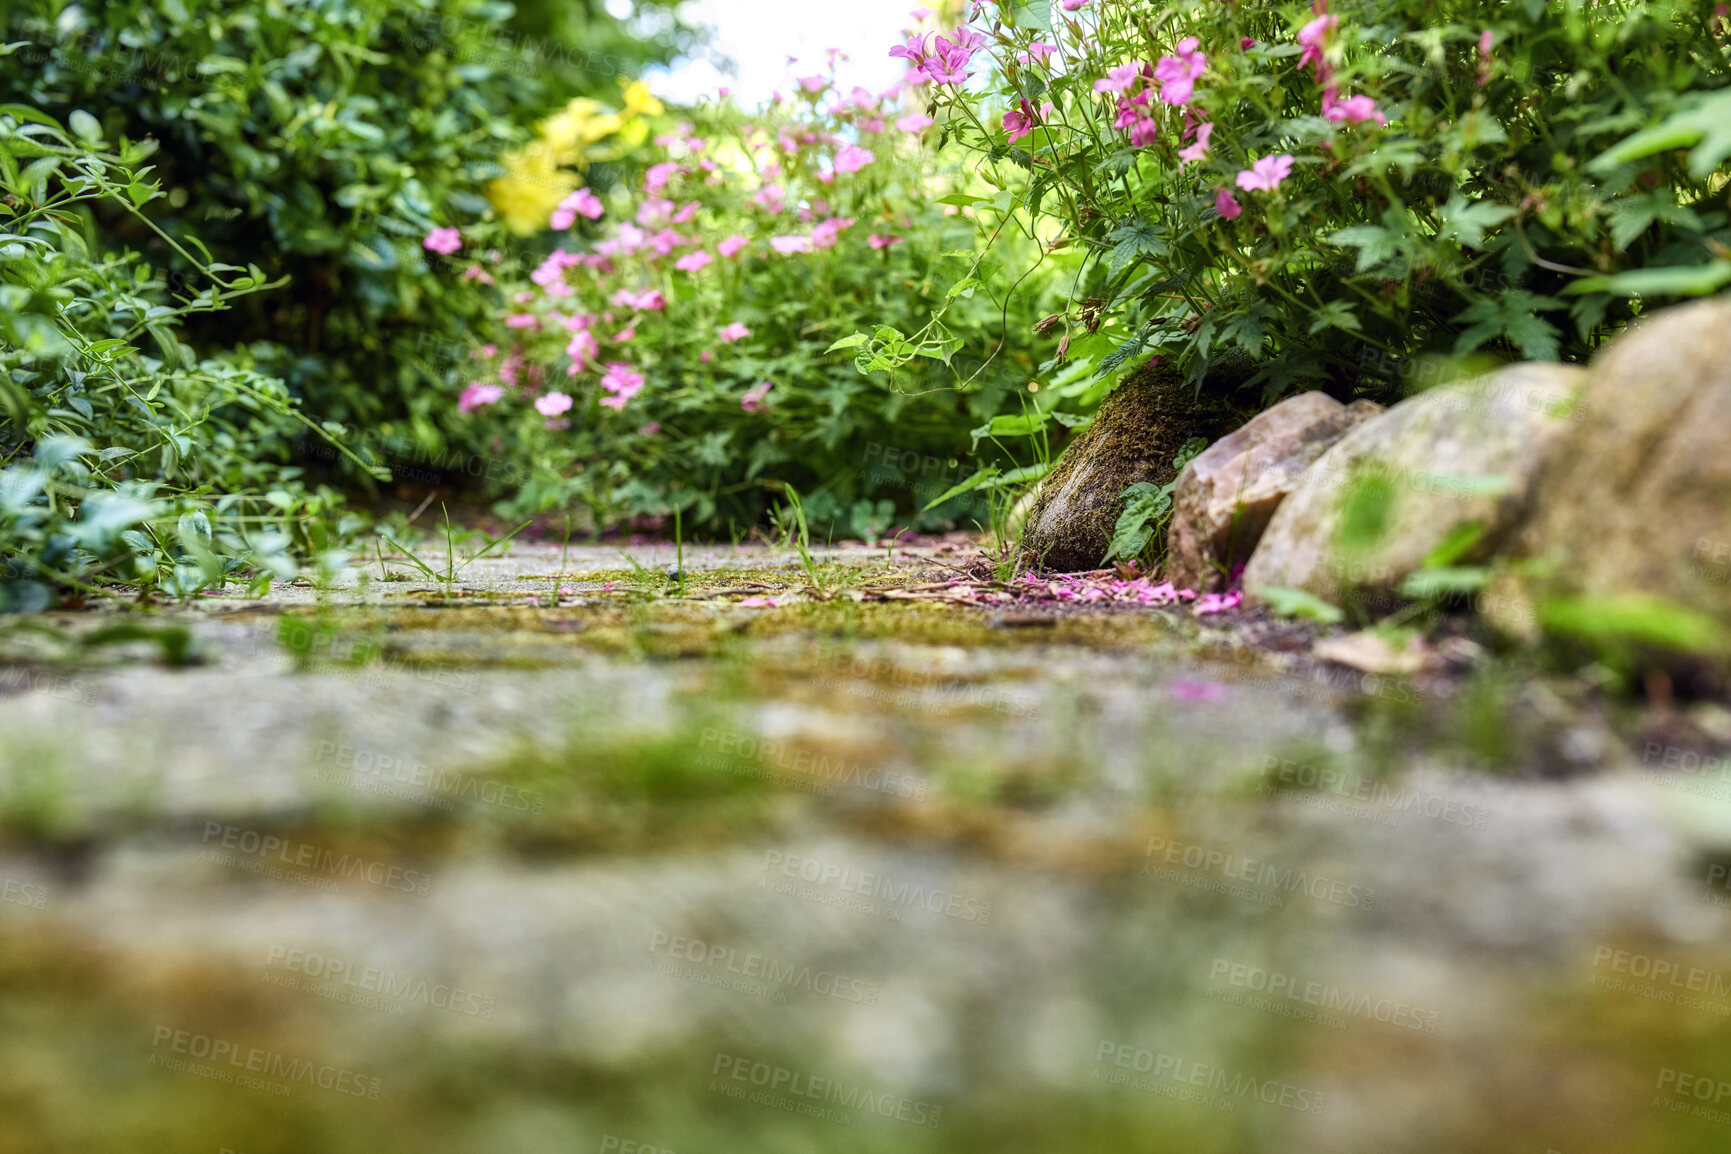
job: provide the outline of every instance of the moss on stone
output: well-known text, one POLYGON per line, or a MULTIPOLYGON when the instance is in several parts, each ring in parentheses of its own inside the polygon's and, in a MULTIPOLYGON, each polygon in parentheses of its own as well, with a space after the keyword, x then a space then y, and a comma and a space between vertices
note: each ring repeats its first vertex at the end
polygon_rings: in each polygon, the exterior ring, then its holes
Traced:
MULTIPOLYGON (((1212 379, 1198 392, 1176 368, 1153 361, 1130 374, 1102 404, 1093 424, 1071 443, 1043 484, 1029 513, 1021 547, 1031 564, 1049 572, 1096 569, 1107 551, 1114 526, 1123 508, 1123 490, 1142 480, 1164 485, 1177 475, 1171 463, 1187 440, 1196 436, 1211 441, 1233 429, 1243 418, 1212 379)), ((1234 387, 1242 377, 1231 373, 1233 379, 1224 383, 1234 387)))

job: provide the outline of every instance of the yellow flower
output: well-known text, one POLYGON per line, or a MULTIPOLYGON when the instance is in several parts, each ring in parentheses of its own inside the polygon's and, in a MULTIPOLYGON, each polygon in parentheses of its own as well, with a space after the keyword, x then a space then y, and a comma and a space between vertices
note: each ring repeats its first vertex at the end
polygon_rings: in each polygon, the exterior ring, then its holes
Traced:
POLYGON ((502 215, 506 224, 515 234, 526 235, 546 229, 552 211, 564 197, 578 187, 577 175, 559 167, 559 158, 548 144, 537 140, 522 149, 509 152, 501 159, 508 172, 488 185, 488 198, 502 215))
POLYGON ((647 85, 641 80, 634 80, 624 86, 624 112, 627 117, 642 115, 661 115, 665 110, 663 104, 651 94, 647 85))
POLYGON ((582 146, 601 140, 617 131, 622 122, 618 114, 606 111, 598 102, 585 98, 576 98, 561 111, 539 123, 538 128, 541 138, 554 148, 566 163, 576 162, 582 146))

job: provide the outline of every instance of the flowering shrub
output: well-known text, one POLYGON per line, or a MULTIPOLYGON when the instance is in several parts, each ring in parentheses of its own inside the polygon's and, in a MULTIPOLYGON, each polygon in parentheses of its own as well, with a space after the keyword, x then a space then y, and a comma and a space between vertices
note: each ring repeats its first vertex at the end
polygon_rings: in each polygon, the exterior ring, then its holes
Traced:
POLYGON ((1198 383, 1225 357, 1251 357, 1267 399, 1299 387, 1393 392, 1419 356, 1471 354, 1576 360, 1646 297, 1712 291, 1731 281, 1723 162, 1731 142, 1715 124, 1731 74, 1726 6, 1668 0, 1540 0, 1518 5, 1472 0, 1318 0, 1315 7, 1191 0, 1153 7, 1127 0, 1010 0, 974 6, 972 23, 950 31, 915 33, 893 49, 936 104, 940 138, 959 141, 1012 196, 1004 211, 1067 254, 1076 284, 1063 317, 1052 319, 1055 361, 1081 357, 1108 371, 1149 352, 1172 360, 1198 383))
MULTIPOLYGON (((524 279, 485 259, 459 275, 498 282, 502 307, 454 407, 499 449, 524 458, 532 478, 507 507, 514 516, 584 505, 594 525, 679 510, 687 528, 751 525, 788 483, 807 495, 804 509, 819 532, 874 534, 894 519, 906 525, 955 479, 951 462, 968 451, 970 429, 993 416, 1033 368, 1026 348, 1007 348, 994 358, 955 355, 964 345, 987 352, 999 334, 1027 332, 1039 303, 1037 283, 1008 298, 981 291, 971 257, 981 224, 967 208, 969 175, 939 172, 930 161, 931 119, 887 94, 836 90, 825 76, 811 76, 762 114, 748 115, 727 101, 702 106, 682 122, 664 121, 643 156, 641 178, 631 185, 566 182, 537 205, 557 242, 524 279), (824 353, 867 315, 883 319, 880 344, 925 320, 938 307, 944 316, 897 372, 863 374, 824 353), (886 445, 922 464, 913 471, 883 467, 886 445)), ((927 524, 967 517, 954 501, 924 517, 927 524)), ((613 147, 605 135, 593 135, 589 146, 613 147)))

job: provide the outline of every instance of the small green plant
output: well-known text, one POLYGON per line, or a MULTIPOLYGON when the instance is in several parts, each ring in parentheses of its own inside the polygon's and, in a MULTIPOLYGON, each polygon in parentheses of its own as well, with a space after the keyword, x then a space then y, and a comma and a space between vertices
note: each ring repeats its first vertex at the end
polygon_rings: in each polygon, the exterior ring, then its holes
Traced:
POLYGON ((425 562, 411 548, 381 530, 380 536, 400 552, 428 579, 437 583, 448 598, 465 568, 514 536, 530 523, 525 521, 514 529, 496 538, 487 538, 484 547, 459 561, 457 556, 459 545, 447 510, 442 502, 443 526, 447 557, 443 569, 437 569, 425 562))
MULTIPOLYGON (((1124 489, 1125 508, 1116 522, 1103 565, 1116 561, 1142 560, 1147 570, 1152 571, 1164 555, 1165 527, 1172 514, 1173 496, 1178 484, 1176 474, 1173 480, 1161 486, 1148 482, 1137 482, 1124 489)), ((1181 448, 1172 465, 1178 474, 1206 447, 1207 442, 1201 438, 1190 438, 1181 448)))

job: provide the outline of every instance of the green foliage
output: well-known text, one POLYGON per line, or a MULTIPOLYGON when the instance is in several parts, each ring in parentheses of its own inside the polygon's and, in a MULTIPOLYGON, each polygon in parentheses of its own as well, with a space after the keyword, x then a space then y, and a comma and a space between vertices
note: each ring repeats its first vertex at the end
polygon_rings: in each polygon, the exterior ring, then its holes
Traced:
POLYGON ((281 382, 247 367, 244 356, 202 360, 177 335, 184 318, 225 311, 235 301, 274 287, 257 267, 240 268, 206 259, 196 239, 177 240, 157 228, 145 211, 162 194, 149 167, 153 144, 106 138, 90 115, 70 117, 72 134, 33 108, 0 106, 0 440, 0 611, 46 608, 61 591, 122 582, 183 597, 241 576, 262 583, 296 576, 295 555, 328 548, 336 494, 304 483, 299 469, 287 463, 296 437, 321 430, 301 414, 281 382), (133 252, 104 252, 97 222, 107 216, 149 233, 205 280, 198 292, 171 293, 159 272, 133 252))
MULTIPOLYGON (((433 227, 486 224, 496 213, 482 191, 501 171, 501 149, 527 137, 526 123, 576 92, 618 92, 618 77, 672 49, 634 41, 594 2, 509 4, 488 0, 311 0, 305 3, 256 3, 251 0, 124 0, 72 6, 58 0, 17 0, 0 20, 0 39, 18 42, 19 51, 0 71, 0 100, 18 101, 108 135, 157 140, 156 163, 169 194, 149 203, 150 220, 167 235, 202 234, 215 259, 292 278, 292 291, 242 300, 219 320, 190 326, 193 340, 249 344, 258 366, 281 377, 318 417, 431 451, 445 447, 447 397, 463 370, 458 354, 490 305, 487 296, 421 247, 433 227)), ((181 292, 208 287, 199 270, 148 230, 114 221, 181 292)))
POLYGON ((1731 282, 1731 230, 1724 162, 1731 153, 1731 26, 1712 5, 1685 0, 1524 0, 1344 0, 1323 20, 1309 4, 1242 5, 1190 0, 1154 8, 1128 0, 1098 0, 1075 11, 1052 10, 1049 31, 993 5, 975 9, 974 82, 934 87, 940 125, 1006 193, 1007 228, 1040 237, 1074 282, 1056 356, 1084 354, 1108 369, 1158 352, 1200 383, 1225 356, 1249 354, 1268 399, 1303 386, 1398 394, 1421 357, 1485 351, 1502 357, 1577 360, 1647 302, 1719 291, 1731 282), (1154 76, 1188 72, 1186 49, 1199 50, 1191 94, 1154 76))
MULTIPOLYGON (((1161 487, 1149 482, 1138 482, 1127 487, 1122 494, 1126 504, 1118 519, 1103 563, 1143 557, 1153 545, 1157 555, 1164 542, 1163 530, 1172 513, 1173 496, 1179 482, 1176 477, 1161 487)), ((1173 462, 1173 467, 1180 473, 1207 445, 1201 438, 1193 438, 1186 442, 1173 462)))

